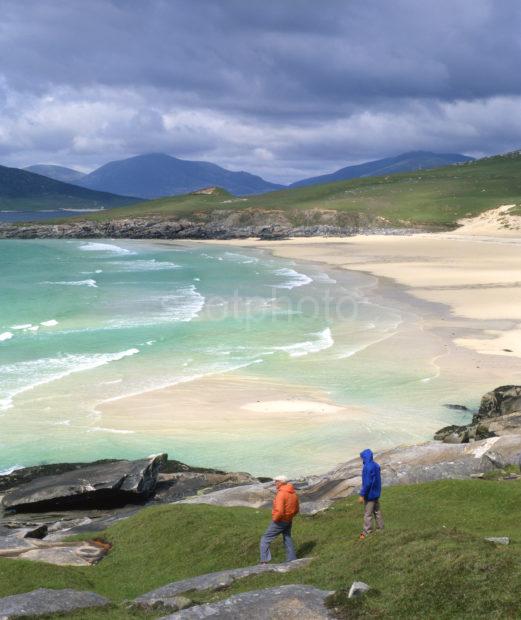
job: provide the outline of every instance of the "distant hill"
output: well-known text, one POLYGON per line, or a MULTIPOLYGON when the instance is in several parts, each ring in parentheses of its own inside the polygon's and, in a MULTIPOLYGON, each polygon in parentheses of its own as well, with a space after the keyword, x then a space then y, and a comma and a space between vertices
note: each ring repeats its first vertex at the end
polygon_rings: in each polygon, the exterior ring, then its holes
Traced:
POLYGON ((24 170, 45 176, 49 178, 67 183, 75 183, 84 177, 86 174, 74 169, 56 165, 37 164, 24 168, 24 170))
POLYGON ((86 176, 78 182, 81 186, 92 189, 126 195, 139 196, 143 198, 157 198, 166 196, 186 194, 198 189, 209 186, 220 186, 235 195, 243 195, 258 194, 279 189, 284 186, 271 183, 258 176, 245 172, 233 172, 211 163, 206 162, 182 160, 165 154, 146 154, 107 163, 86 176))
POLYGON ((62 182, 24 170, 0 166, 0 210, 12 210, 35 211, 52 209, 57 210, 65 208, 72 209, 88 209, 120 207, 138 202, 136 198, 95 191, 62 182))
POLYGON ((340 211, 346 222, 362 223, 380 221, 379 225, 397 227, 425 226, 438 229, 454 227, 460 218, 473 216, 505 204, 521 204, 521 151, 477 160, 462 165, 344 181, 289 189, 241 198, 225 195, 220 190, 207 195, 193 193, 182 196, 168 197, 111 211, 105 211, 87 216, 81 219, 105 221, 128 217, 159 216, 176 219, 183 218, 217 209, 241 213, 241 222, 258 221, 261 214, 273 210, 282 211, 296 224, 317 223, 304 221, 299 214, 305 211, 312 213, 340 211))
POLYGON ((390 174, 437 168, 453 164, 472 161, 473 158, 458 154, 442 154, 425 151, 413 151, 389 158, 372 161, 357 165, 344 167, 330 174, 307 178, 293 183, 289 187, 300 187, 310 185, 322 184, 345 180, 374 176, 384 176, 390 174))

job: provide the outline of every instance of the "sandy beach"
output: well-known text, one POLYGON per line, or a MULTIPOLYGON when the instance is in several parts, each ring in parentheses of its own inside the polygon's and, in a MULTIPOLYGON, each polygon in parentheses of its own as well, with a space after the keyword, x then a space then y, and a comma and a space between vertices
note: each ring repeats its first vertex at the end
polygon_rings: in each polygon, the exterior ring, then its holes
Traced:
POLYGON ((521 357, 521 216, 508 216, 508 210, 514 205, 506 205, 475 218, 463 220, 460 228, 450 233, 407 235, 365 235, 346 238, 319 237, 276 241, 238 240, 219 242, 236 246, 268 249, 277 256, 298 261, 306 260, 323 263, 333 267, 369 273, 381 278, 387 278, 405 287, 408 292, 419 299, 447 306, 455 318, 490 322, 490 327, 474 325, 478 332, 474 338, 454 336, 455 343, 480 353, 521 357))
MULTIPOLYGON (((417 318, 407 334, 402 333, 401 339, 380 345, 382 354, 414 355, 418 346, 431 350, 432 376, 458 376, 466 386, 483 385, 484 378, 492 387, 521 378, 521 239, 508 230, 503 234, 496 218, 489 218, 487 225, 480 223, 479 232, 475 222, 453 233, 398 236, 360 236, 348 238, 311 238, 276 241, 238 240, 213 243, 246 248, 259 248, 301 264, 309 261, 326 265, 334 270, 339 268, 371 274, 377 277, 379 293, 389 300, 404 294, 417 303, 417 318)), ((412 443, 423 437, 427 439, 444 420, 418 419, 417 414, 398 420, 383 417, 368 409, 333 402, 327 392, 232 372, 104 403, 97 408, 103 426, 153 434, 162 433, 192 440, 200 435, 233 441, 265 435, 267 429, 276 428, 280 440, 301 431, 320 433, 348 420, 358 427, 370 428, 376 446, 394 445, 407 441, 408 432, 412 443)), ((323 461, 337 458, 333 453, 323 461)))

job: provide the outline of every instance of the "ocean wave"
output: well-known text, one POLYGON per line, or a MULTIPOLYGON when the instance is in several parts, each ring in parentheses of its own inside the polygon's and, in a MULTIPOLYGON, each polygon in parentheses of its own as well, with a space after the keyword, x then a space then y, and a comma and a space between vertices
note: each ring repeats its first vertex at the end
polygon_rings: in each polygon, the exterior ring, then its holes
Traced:
POLYGON ((54 319, 50 319, 52 320, 47 320, 40 323, 40 325, 46 327, 50 327, 58 325, 58 321, 54 319))
POLYGON ((313 280, 316 282, 328 284, 336 284, 337 282, 335 279, 331 278, 328 274, 324 272, 314 276, 313 280))
POLYGON ((12 466, 2 470, 0 470, 0 476, 4 476, 9 475, 18 470, 24 469, 24 466, 20 465, 14 465, 12 466))
POLYGON ((304 286, 312 282, 314 280, 305 274, 300 273, 290 268, 282 268, 275 271, 274 270, 274 274, 281 277, 283 277, 287 280, 284 282, 279 284, 273 285, 273 288, 288 289, 292 289, 297 287, 304 286))
POLYGON ((255 257, 227 251, 224 254, 225 259, 231 262, 235 262, 243 264, 248 264, 255 263, 259 262, 259 259, 255 257))
POLYGON ((7 331, 0 334, 0 342, 10 340, 13 336, 12 332, 7 331))
POLYGON ((112 261, 111 264, 119 267, 123 267, 125 271, 136 272, 170 270, 181 269, 181 266, 169 261, 159 261, 155 259, 151 259, 147 260, 143 259, 144 260, 118 261, 112 261))
POLYGON ((76 373, 90 370, 139 353, 139 349, 134 348, 114 353, 86 354, 69 354, 54 358, 46 358, 0 365, 1 391, 4 396, 0 401, 0 410, 5 410, 12 407, 14 397, 42 385, 50 383, 76 373))
POLYGON ((334 345, 334 340, 330 328, 326 328, 320 332, 309 334, 316 337, 314 340, 309 340, 288 345, 275 347, 271 347, 271 349, 288 353, 290 357, 299 357, 318 352, 329 348, 334 345))
POLYGON ((11 326, 11 329, 16 330, 24 330, 29 328, 32 327, 32 323, 27 323, 25 324, 20 324, 11 326))
POLYGON ((136 431, 127 430, 123 430, 113 429, 101 427, 93 427, 89 429, 88 428, 87 432, 102 432, 118 434, 134 434, 135 432, 136 431))
POLYGON ((74 281, 49 281, 45 283, 57 285, 76 286, 85 286, 94 288, 98 287, 96 280, 92 279, 84 279, 86 280, 74 281))
POLYGON ((205 297, 199 293, 194 285, 188 285, 174 293, 132 301, 132 307, 137 316, 120 319, 115 319, 109 322, 110 327, 133 327, 172 322, 189 322, 198 316, 205 304, 205 297))
POLYGON ((83 251, 108 252, 128 255, 136 253, 132 251, 113 244, 102 243, 96 242, 89 242, 78 247, 83 251))

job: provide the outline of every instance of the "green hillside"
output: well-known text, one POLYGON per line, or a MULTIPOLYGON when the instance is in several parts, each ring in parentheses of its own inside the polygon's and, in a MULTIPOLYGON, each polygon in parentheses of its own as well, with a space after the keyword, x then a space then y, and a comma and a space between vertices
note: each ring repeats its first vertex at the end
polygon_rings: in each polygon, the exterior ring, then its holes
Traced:
MULTIPOLYGON (((358 579, 371 585, 374 591, 360 601, 346 601, 343 596, 336 597, 344 618, 521 618, 521 524, 519 518, 521 499, 521 480, 488 481, 484 480, 447 481, 387 488, 383 491, 382 506, 387 529, 360 542, 358 538, 363 510, 354 497, 338 502, 326 512, 310 517, 298 517, 294 525, 294 537, 299 557, 311 556, 315 559, 308 567, 286 574, 267 574, 246 579, 223 591, 189 595, 197 602, 226 598, 234 593, 288 583, 305 583, 327 589, 342 590, 358 579), (487 536, 509 536, 511 545, 498 547, 483 540, 487 536)), ((270 518, 270 511, 245 508, 224 508, 200 505, 165 505, 144 510, 127 520, 113 526, 102 535, 115 545, 107 558, 94 567, 60 567, 19 560, 0 558, 0 596, 28 591, 38 587, 91 589, 109 597, 115 603, 111 609, 78 613, 66 617, 88 619, 158 618, 165 614, 160 611, 148 613, 129 612, 122 602, 170 582, 212 571, 255 564, 258 560, 258 541, 270 518)), ((275 561, 283 561, 282 543, 278 540, 273 546, 275 561)))
POLYGON ((95 191, 60 181, 25 170, 0 166, 0 210, 29 211, 71 209, 113 208, 138 202, 136 198, 95 191))
POLYGON ((104 220, 143 215, 158 215, 168 217, 179 217, 217 209, 234 210, 263 209, 272 210, 283 210, 297 217, 300 209, 332 209, 354 214, 365 213, 373 218, 383 217, 393 226, 423 225, 437 227, 452 227, 462 217, 475 215, 502 204, 521 203, 521 154, 517 152, 463 164, 425 171, 343 181, 335 183, 283 190, 246 198, 235 198, 221 191, 213 195, 186 195, 160 199, 104 213, 94 214, 87 219, 104 220))

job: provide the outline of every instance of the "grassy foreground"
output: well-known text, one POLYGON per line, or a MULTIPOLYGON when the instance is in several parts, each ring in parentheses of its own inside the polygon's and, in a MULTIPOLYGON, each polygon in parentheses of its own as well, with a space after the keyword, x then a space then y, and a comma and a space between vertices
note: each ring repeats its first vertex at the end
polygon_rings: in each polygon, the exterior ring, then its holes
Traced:
POLYGON ((459 218, 475 215, 501 205, 521 202, 521 153, 514 153, 437 169, 375 177, 283 190, 246 198, 236 198, 222 190, 212 195, 191 194, 154 200, 91 215, 82 219, 103 221, 129 217, 157 215, 161 216, 180 217, 216 210, 244 211, 247 224, 248 210, 281 210, 289 213, 294 224, 300 224, 298 212, 305 209, 337 210, 349 215, 363 214, 371 220, 380 217, 397 227, 420 225, 436 227, 454 227, 459 218))
MULTIPOLYGON (((299 517, 295 523, 294 536, 300 556, 311 554, 315 559, 310 566, 286 575, 263 575, 238 582, 223 593, 194 593, 194 601, 216 600, 238 592, 287 583, 305 583, 332 590, 345 589, 354 580, 366 581, 375 590, 352 608, 349 602, 344 609, 344 617, 419 618, 517 618, 521 616, 521 522, 519 518, 521 502, 521 482, 517 481, 448 481, 384 489, 383 508, 387 529, 360 543, 357 539, 361 523, 361 508, 352 497, 339 502, 329 510, 313 517, 299 517), (498 547, 484 541, 483 536, 503 536, 511 537, 510 546, 498 547)), ((20 560, 0 559, 0 596, 28 591, 37 587, 90 589, 113 599, 114 607, 103 611, 78 613, 69 617, 78 619, 160 617, 162 612, 129 612, 121 602, 172 581, 217 570, 254 564, 258 561, 258 539, 269 521, 269 512, 242 508, 222 508, 198 505, 173 505, 150 508, 110 528, 103 535, 114 544, 113 552, 97 566, 86 568, 58 567, 20 560)), ((283 560, 282 544, 274 544, 274 560, 283 560)))

